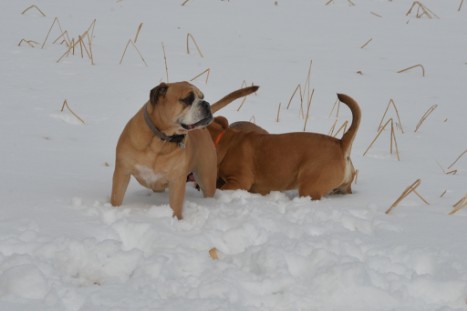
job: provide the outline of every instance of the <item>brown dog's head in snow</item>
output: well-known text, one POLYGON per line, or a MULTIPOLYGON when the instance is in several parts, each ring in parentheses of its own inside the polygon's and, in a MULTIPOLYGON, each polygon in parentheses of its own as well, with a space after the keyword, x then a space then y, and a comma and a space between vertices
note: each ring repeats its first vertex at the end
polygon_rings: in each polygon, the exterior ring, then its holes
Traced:
POLYGON ((153 109, 150 113, 154 123, 158 125, 163 132, 170 135, 177 134, 183 134, 190 130, 205 127, 210 124, 213 118, 209 103, 204 100, 204 94, 195 86, 187 82, 179 82, 175 83, 162 83, 152 89, 149 97, 150 105, 153 109))

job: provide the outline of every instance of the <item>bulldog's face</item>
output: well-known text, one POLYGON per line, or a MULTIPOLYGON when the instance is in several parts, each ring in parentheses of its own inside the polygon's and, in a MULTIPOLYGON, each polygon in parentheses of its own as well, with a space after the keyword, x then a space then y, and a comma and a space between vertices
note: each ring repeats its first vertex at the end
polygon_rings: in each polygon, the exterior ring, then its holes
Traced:
POLYGON ((187 82, 179 82, 175 83, 162 83, 150 91, 150 102, 154 108, 152 116, 160 130, 180 134, 190 130, 205 127, 211 123, 213 118, 210 108, 210 104, 204 100, 204 95, 197 87, 187 82))

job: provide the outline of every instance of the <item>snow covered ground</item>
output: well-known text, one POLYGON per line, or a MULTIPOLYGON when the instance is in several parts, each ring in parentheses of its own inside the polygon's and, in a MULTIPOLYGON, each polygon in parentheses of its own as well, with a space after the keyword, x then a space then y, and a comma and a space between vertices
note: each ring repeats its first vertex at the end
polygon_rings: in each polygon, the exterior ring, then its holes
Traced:
POLYGON ((467 83, 467 5, 457 0, 416 2, 411 12, 412 1, 366 0, 279 0, 183 1, 72 0, 19 0, 0 3, 0 133, 1 149, 0 174, 0 310, 411 310, 467 310, 467 207, 450 216, 451 207, 467 193, 467 154, 448 168, 466 149, 467 83), (208 69, 207 73, 193 81, 212 102, 245 83, 262 86, 256 95, 248 97, 239 111, 240 100, 220 111, 232 121, 252 120, 274 133, 304 130, 298 94, 285 109, 299 83, 307 98, 314 89, 306 131, 328 133, 336 122, 336 129, 351 116, 346 108, 332 111, 338 91, 349 94, 361 103, 363 119, 351 156, 359 172, 353 195, 327 197, 317 203, 297 196, 295 191, 260 196, 242 191, 217 191, 215 198, 205 199, 188 183, 183 222, 172 219, 167 193, 154 194, 132 181, 121 209, 108 205, 116 142, 127 120, 147 101, 149 90, 161 81, 189 80, 208 69), (391 131, 387 127, 367 153, 363 155, 377 134, 379 124, 391 98, 400 114, 391 106, 384 121, 392 118, 400 159, 389 149, 391 131), (388 216, 384 211, 417 179, 422 180, 416 191, 431 204, 427 205, 412 191, 388 216), (77 42, 83 33, 81 44, 57 62, 67 50, 65 36, 77 42), (213 261, 208 252, 216 247, 219 259, 213 261), (422 124, 415 130, 424 113, 431 111, 422 124), (124 49, 131 38, 131 42, 120 65, 124 49), (66 107, 61 111, 64 100, 76 116, 66 107))

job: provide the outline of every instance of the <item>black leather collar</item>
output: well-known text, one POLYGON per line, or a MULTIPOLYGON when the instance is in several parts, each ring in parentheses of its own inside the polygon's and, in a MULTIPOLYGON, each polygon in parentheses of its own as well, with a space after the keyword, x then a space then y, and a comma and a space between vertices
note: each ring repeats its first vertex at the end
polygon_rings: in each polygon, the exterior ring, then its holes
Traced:
POLYGON ((146 107, 144 107, 144 118, 146 123, 153 133, 156 136, 163 141, 175 143, 179 145, 179 147, 184 147, 184 142, 186 135, 182 134, 180 134, 169 136, 161 132, 155 125, 150 117, 146 107))

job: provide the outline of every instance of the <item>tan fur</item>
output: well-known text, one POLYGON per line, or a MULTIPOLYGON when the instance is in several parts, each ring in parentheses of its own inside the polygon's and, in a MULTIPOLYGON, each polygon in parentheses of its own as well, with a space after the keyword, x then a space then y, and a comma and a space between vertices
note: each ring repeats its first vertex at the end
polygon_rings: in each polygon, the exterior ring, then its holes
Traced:
POLYGON ((272 191, 280 191, 298 188, 299 196, 308 196, 317 200, 323 196, 332 192, 351 193, 351 186, 355 173, 350 157, 350 149, 360 123, 361 113, 357 103, 347 95, 338 94, 339 99, 350 107, 353 115, 352 123, 349 129, 341 139, 315 133, 297 133, 275 134, 259 133, 255 131, 244 131, 228 127, 228 120, 222 117, 217 117, 208 127, 212 140, 216 139, 220 133, 224 132, 217 146, 218 162, 218 176, 225 182, 220 189, 243 189, 256 193, 266 194, 272 191))
MULTIPOLYGON (((199 114, 206 113, 205 109, 196 109, 195 104, 199 104, 204 96, 199 89, 187 82, 163 83, 151 90, 150 99, 126 125, 119 139, 116 149, 116 160, 112 186, 111 203, 114 207, 121 205, 131 176, 135 178, 140 184, 154 191, 160 191, 169 188, 169 203, 174 212, 174 216, 181 220, 184 200, 186 176, 193 171, 197 182, 200 186, 205 197, 211 197, 215 194, 216 174, 216 152, 208 131, 204 128, 207 124, 196 125, 188 129, 183 126, 184 121, 197 122, 199 114), (154 135, 144 119, 144 108, 148 111, 150 118, 155 126, 166 135, 186 134, 183 147, 175 143, 164 141, 154 135), (196 101, 188 105, 183 101, 192 92, 196 101)), ((258 87, 249 87, 231 93, 213 105, 216 111, 239 97, 245 96, 256 91, 258 87)), ((206 115, 212 115, 209 111, 206 115)))

